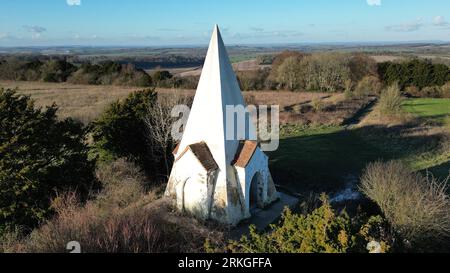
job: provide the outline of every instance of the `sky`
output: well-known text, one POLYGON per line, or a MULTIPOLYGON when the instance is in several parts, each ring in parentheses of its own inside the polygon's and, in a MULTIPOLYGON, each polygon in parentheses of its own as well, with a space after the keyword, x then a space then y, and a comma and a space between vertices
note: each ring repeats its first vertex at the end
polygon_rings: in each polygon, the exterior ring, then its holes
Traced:
POLYGON ((206 45, 214 25, 218 23, 226 44, 284 44, 354 42, 402 42, 425 41, 450 41, 450 0, 444 0, 204 0, 2 0, 0 4, 0 46, 54 46, 73 45, 96 46, 123 46, 206 45))

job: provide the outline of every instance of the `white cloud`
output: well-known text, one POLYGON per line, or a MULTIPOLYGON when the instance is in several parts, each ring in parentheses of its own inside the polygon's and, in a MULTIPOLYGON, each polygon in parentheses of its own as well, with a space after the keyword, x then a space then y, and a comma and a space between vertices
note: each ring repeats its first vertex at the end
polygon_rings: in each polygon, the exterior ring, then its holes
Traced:
POLYGON ((81 4, 81 0, 66 0, 67 4, 70 6, 80 6, 81 4))
POLYGON ((367 4, 370 6, 381 6, 382 2, 381 4, 381 0, 367 0, 367 4))
POLYGON ((436 26, 444 26, 448 25, 448 23, 443 16, 437 16, 433 18, 433 24, 436 26))

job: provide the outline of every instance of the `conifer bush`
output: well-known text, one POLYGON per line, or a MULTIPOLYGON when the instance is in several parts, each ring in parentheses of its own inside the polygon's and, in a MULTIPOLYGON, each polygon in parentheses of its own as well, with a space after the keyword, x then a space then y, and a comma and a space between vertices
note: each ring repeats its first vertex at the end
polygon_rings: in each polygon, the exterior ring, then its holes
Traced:
POLYGON ((36 108, 30 97, 19 95, 13 90, 0 89, 0 229, 13 226, 23 226, 29 229, 51 215, 50 200, 57 193, 71 190, 77 191, 84 197, 95 186, 94 171, 94 162, 88 160, 88 148, 85 143, 85 132, 82 125, 70 119, 59 121, 56 115, 57 107, 53 106, 43 109, 36 108))
MULTIPOLYGON (((148 89, 132 93, 124 100, 115 102, 108 107, 97 120, 91 124, 91 129, 93 141, 93 149, 95 154, 99 157, 100 161, 110 162, 118 158, 125 158, 138 165, 149 177, 154 179, 154 181, 165 176, 165 164, 162 159, 165 158, 163 153, 170 153, 158 145, 154 140, 150 138, 152 128, 147 125, 145 121, 150 109, 154 108, 157 101, 157 93, 152 89, 148 89)), ((166 155, 166 158, 170 156, 166 155)))
POLYGON ((374 216, 365 221, 351 218, 346 212, 336 213, 331 206, 326 196, 322 195, 321 199, 322 205, 308 214, 300 214, 294 213, 289 209, 285 209, 280 222, 276 225, 271 225, 271 231, 264 233, 259 233, 254 226, 250 226, 250 235, 242 237, 239 241, 231 241, 223 247, 213 246, 208 240, 205 244, 205 248, 207 252, 259 253, 336 253, 359 252, 367 252, 366 246, 370 242, 375 241, 380 244, 383 252, 387 252, 390 249, 389 242, 388 232, 374 232, 376 231, 385 231, 382 218, 374 216))

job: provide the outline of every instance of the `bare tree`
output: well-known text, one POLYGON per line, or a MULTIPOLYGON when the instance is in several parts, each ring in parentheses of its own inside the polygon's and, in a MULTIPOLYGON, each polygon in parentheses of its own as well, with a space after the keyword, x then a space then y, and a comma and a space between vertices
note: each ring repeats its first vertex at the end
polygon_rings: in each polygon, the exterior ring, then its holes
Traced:
POLYGON ((144 120, 147 130, 147 141, 151 151, 156 158, 161 158, 164 163, 166 176, 168 175, 170 170, 171 160, 170 155, 175 145, 175 140, 173 139, 171 134, 172 126, 176 119, 171 114, 173 108, 178 105, 191 105, 191 97, 183 93, 179 90, 172 90, 172 92, 159 95, 157 103, 148 107, 146 116, 144 120))

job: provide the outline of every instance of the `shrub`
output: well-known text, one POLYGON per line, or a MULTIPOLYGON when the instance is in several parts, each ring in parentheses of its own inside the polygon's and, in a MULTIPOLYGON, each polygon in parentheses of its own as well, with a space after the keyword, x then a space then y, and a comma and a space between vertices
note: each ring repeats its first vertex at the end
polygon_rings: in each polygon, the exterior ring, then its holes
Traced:
POLYGON ((29 235, 22 239, 12 232, 3 236, 9 240, 0 243, 0 250, 11 252, 64 253, 68 242, 75 241, 80 243, 82 253, 144 253, 167 252, 197 252, 201 250, 202 244, 207 236, 221 238, 219 233, 207 232, 193 219, 184 219, 179 215, 170 216, 169 206, 161 200, 156 200, 158 195, 153 188, 148 194, 142 187, 144 176, 135 165, 121 159, 109 165, 104 165, 97 172, 100 180, 105 186, 96 199, 90 200, 84 205, 79 203, 75 194, 67 194, 60 196, 53 201, 53 206, 57 212, 55 217, 44 224, 29 235))
POLYGON ((433 64, 430 60, 412 59, 413 60, 404 61, 399 63, 393 62, 386 62, 378 64, 378 73, 383 82, 388 85, 398 82, 401 89, 411 85, 416 86, 421 89, 428 86, 442 86, 449 80, 450 74, 450 70, 448 66, 443 64, 433 64))
POLYGON ((355 89, 355 96, 359 98, 364 98, 370 95, 374 95, 379 94, 382 88, 382 86, 378 78, 374 76, 366 76, 359 81, 355 89))
POLYGON ((448 82, 444 85, 441 88, 441 94, 442 98, 450 98, 450 81, 448 82))
POLYGON ((433 98, 440 98, 442 97, 441 88, 437 86, 426 86, 428 87, 424 87, 420 92, 420 96, 422 97, 433 98))
POLYGON ((351 80, 354 82, 358 82, 367 76, 376 76, 377 74, 377 65, 375 60, 369 56, 365 54, 361 53, 355 53, 354 55, 350 57, 349 65, 351 74, 351 80))
POLYGON ((405 238, 414 243, 426 243, 430 240, 434 240, 438 241, 447 238, 450 234, 450 200, 446 192, 447 188, 446 181, 440 182, 430 177, 425 177, 420 174, 414 173, 408 168, 401 163, 396 161, 391 161, 387 163, 378 162, 369 164, 362 174, 360 189, 367 197, 375 202, 380 208, 391 225, 405 238))
POLYGON ((311 105, 313 108, 315 112, 321 112, 323 111, 325 107, 324 103, 321 98, 314 98, 311 103, 311 105))
POLYGON ((98 119, 92 123, 91 128, 94 149, 99 156, 101 161, 109 161, 116 158, 124 157, 135 163, 145 171, 151 178, 156 179, 166 176, 165 169, 165 164, 161 158, 163 158, 162 154, 167 152, 157 145, 156 142, 149 138, 151 127, 146 125, 145 120, 148 111, 154 107, 157 102, 157 93, 152 89, 147 89, 130 94, 125 100, 116 102, 110 105, 98 119))
POLYGON ((41 67, 42 75, 42 80, 46 82, 65 82, 70 75, 78 69, 73 65, 65 60, 51 60, 44 63, 45 64, 41 67))
POLYGON ((0 94, 0 226, 11 225, 23 225, 27 227, 32 227, 51 214, 50 199, 58 192, 76 190, 84 196, 91 190, 95 183, 93 172, 95 163, 88 159, 88 147, 84 144, 85 132, 82 125, 69 119, 58 121, 56 116, 57 106, 52 106, 44 110, 35 108, 33 102, 29 97, 17 95, 15 91, 1 89, 0 94))
POLYGON ((74 73, 68 78, 68 82, 78 84, 85 84, 108 85, 113 84, 117 85, 132 86, 148 87, 152 85, 152 79, 145 71, 138 69, 132 64, 123 65, 112 61, 109 61, 98 64, 85 63, 74 73))
POLYGON ((269 70, 267 69, 263 69, 265 70, 259 69, 261 70, 247 71, 243 71, 237 72, 237 76, 240 84, 240 86, 243 91, 258 90, 262 90, 266 88, 266 78, 267 78, 269 74, 269 70))
POLYGON ((390 116, 397 115, 401 112, 401 107, 403 100, 398 84, 393 84, 383 91, 382 92, 379 101, 379 109, 381 114, 386 116, 390 116))
MULTIPOLYGON (((383 244, 385 252, 389 248, 387 244, 377 238, 377 234, 371 230, 374 227, 382 227, 372 219, 364 225, 360 226, 348 216, 345 212, 338 214, 332 209, 327 197, 321 196, 322 206, 316 209, 309 214, 305 215, 292 213, 290 209, 285 210, 278 225, 271 225, 271 231, 266 233, 261 234, 257 232, 255 227, 251 225, 249 237, 244 236, 238 241, 232 241, 225 247, 226 251, 241 253, 342 253, 356 251, 364 251, 369 240, 377 240, 383 244)), ((206 246, 208 252, 224 251, 216 248, 207 241, 206 246)))
POLYGON ((353 82, 351 80, 347 80, 345 83, 345 87, 344 94, 345 99, 348 100, 353 99, 354 95, 353 90, 353 82))
POLYGON ((405 88, 405 93, 411 96, 416 97, 421 97, 422 95, 420 91, 420 89, 415 86, 409 86, 405 88))

